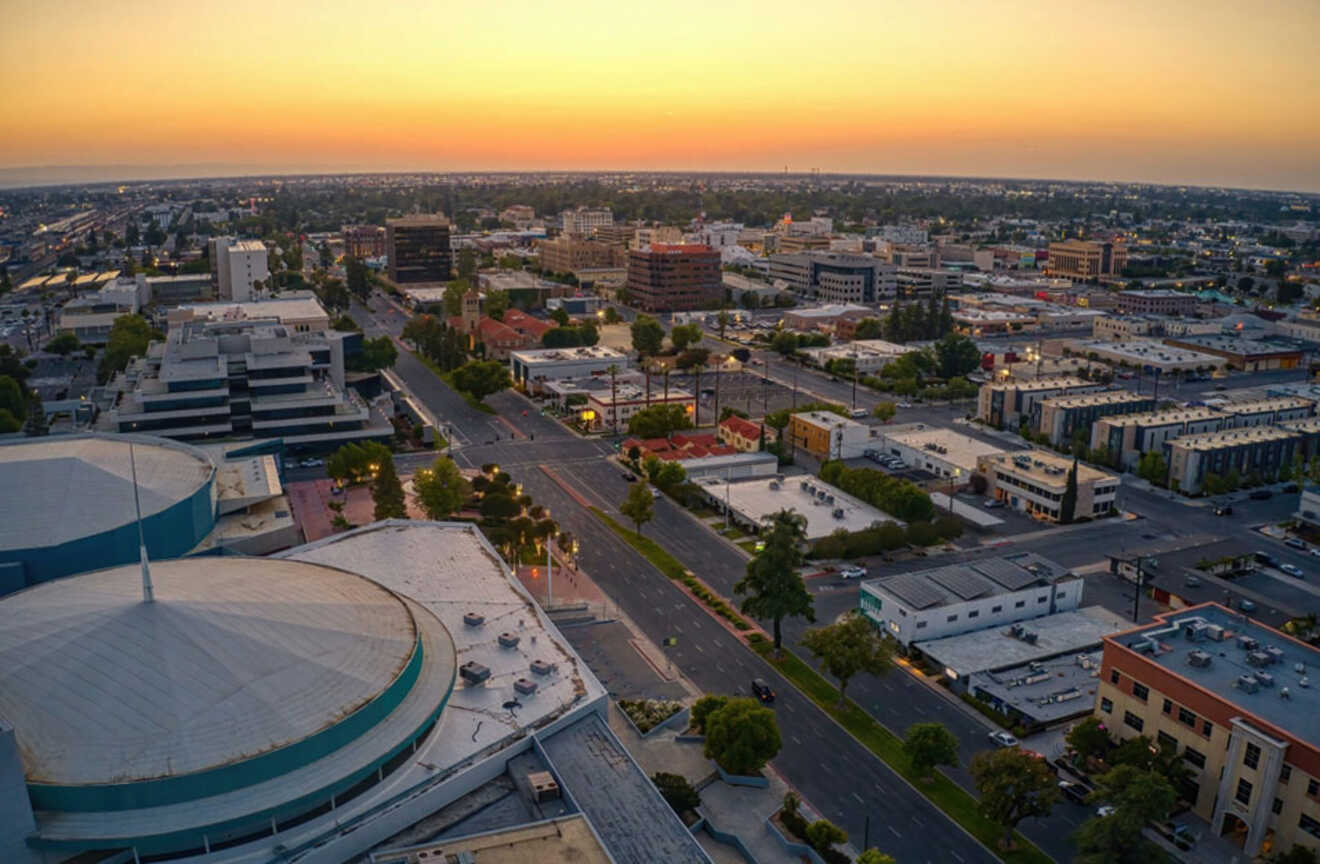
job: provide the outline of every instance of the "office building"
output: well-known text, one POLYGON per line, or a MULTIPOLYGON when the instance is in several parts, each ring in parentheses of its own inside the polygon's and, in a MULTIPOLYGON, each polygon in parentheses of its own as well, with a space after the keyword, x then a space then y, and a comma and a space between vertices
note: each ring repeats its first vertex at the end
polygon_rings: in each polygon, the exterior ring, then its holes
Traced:
POLYGON ((595 376, 608 376, 611 367, 616 368, 616 376, 628 370, 628 356, 623 352, 601 345, 587 347, 516 350, 510 353, 510 371, 515 384, 536 393, 544 392, 544 387, 551 382, 595 376))
POLYGON ((207 274, 188 274, 150 277, 138 273, 135 277, 139 285, 145 285, 151 301, 160 307, 173 307, 185 303, 208 302, 216 299, 216 288, 207 274))
POLYGON ((121 316, 136 314, 142 306, 139 288, 134 281, 108 283, 94 292, 73 298, 63 305, 58 311, 55 328, 57 333, 71 333, 83 343, 98 345, 105 344, 114 321, 121 316))
POLYGON ((1314 850, 1320 847, 1320 697, 1306 676, 1320 664, 1320 650, 1213 602, 1156 615, 1152 623, 1105 638, 1095 715, 1118 739, 1145 736, 1162 746, 1174 748, 1193 775, 1178 792, 1213 832, 1241 846, 1245 861, 1267 853, 1279 853, 1298 845, 1314 850))
POLYGON ((982 385, 978 394, 977 418, 995 428, 1003 429, 1018 428, 1023 419, 1030 419, 1037 403, 1051 397, 1097 392, 1105 389, 1105 385, 1065 376, 1030 379, 1019 379, 1007 378, 982 385))
POLYGON ((357 259, 378 258, 384 256, 387 250, 386 229, 380 226, 366 225, 344 226, 342 232, 345 255, 357 259))
POLYGON ((782 321, 785 328, 806 332, 837 332, 844 321, 858 322, 867 318, 874 318, 877 314, 873 308, 856 304, 844 303, 842 304, 828 304, 817 306, 801 306, 786 310, 783 315, 782 321))
POLYGON ((1003 449, 947 428, 917 423, 903 425, 878 427, 878 437, 871 447, 880 453, 900 457, 907 466, 929 472, 937 477, 950 478, 964 485, 978 469, 978 460, 983 457, 1004 453, 1003 449))
POLYGON ((590 235, 598 228, 613 226, 613 218, 612 211, 607 207, 601 208, 579 207, 575 209, 561 211, 560 222, 562 233, 576 235, 590 235))
POLYGON ((1092 335, 1094 339, 1109 341, 1123 341, 1128 339, 1158 335, 1163 332, 1162 322, 1157 318, 1132 315, 1103 315, 1095 318, 1092 323, 1092 335))
POLYGON ((670 406, 682 409, 691 421, 695 421, 696 400, 692 393, 672 385, 667 391, 657 388, 648 394, 644 387, 631 383, 616 383, 614 387, 594 390, 588 395, 587 403, 580 416, 590 430, 626 431, 631 418, 645 409, 658 406, 670 406))
POLYGON ((707 246, 696 244, 669 245, 653 244, 647 249, 630 251, 628 255, 627 276, 627 291, 632 302, 647 312, 691 310, 718 306, 723 297, 722 275, 720 253, 707 246))
POLYGON ((217 252, 220 256, 218 289, 221 299, 243 302, 255 300, 270 290, 269 279, 268 251, 260 240, 245 240, 232 243, 217 252))
MULTIPOLYGON (((1074 465, 1074 460, 1046 450, 1028 450, 978 458, 978 470, 988 481, 986 496, 1005 502, 1008 506, 1046 522, 1059 522, 1062 516, 1061 507, 1067 487, 1067 478, 1074 465)), ((1076 500, 1073 519, 1102 517, 1112 514, 1120 481, 1118 476, 1076 461, 1077 477, 1076 500)))
POLYGON ((961 290, 963 285, 963 275, 960 271, 949 269, 903 266, 897 266, 894 276, 897 296, 904 299, 921 298, 929 297, 932 293, 939 294, 961 290))
POLYGON ((1120 309, 1127 315, 1150 315, 1186 316, 1194 314, 1198 301, 1195 294, 1181 292, 1170 289, 1133 289, 1119 292, 1120 309))
POLYGON ((1096 420, 1091 431, 1090 448, 1106 450, 1113 466, 1125 471, 1134 471, 1143 452, 1163 453, 1166 442, 1184 436, 1218 432, 1228 428, 1229 417, 1210 407, 1195 406, 1162 411, 1103 417, 1096 420))
POLYGON ((896 290, 895 267, 868 256, 823 252, 798 254, 774 254, 770 256, 770 281, 781 280, 799 297, 834 303, 874 305, 884 299, 893 297, 896 290))
POLYGON ((1070 442, 1081 432, 1089 442, 1092 432, 1092 424, 1101 417, 1149 412, 1158 407, 1155 397, 1134 393, 1127 389, 1051 397, 1034 404, 1030 424, 1033 430, 1048 437, 1051 444, 1057 445, 1070 442))
POLYGON ((1065 343, 1066 351, 1073 356, 1103 361, 1116 366, 1139 369, 1145 375, 1171 375, 1176 373, 1203 372, 1224 368, 1227 364, 1224 359, 1206 352, 1179 347, 1152 339, 1134 337, 1119 341, 1111 341, 1103 339, 1071 340, 1065 343))
POLYGON ((1300 367, 1304 353, 1296 344, 1272 342, 1231 335, 1193 335, 1164 339, 1166 344, 1224 358, 1230 368, 1251 372, 1281 369, 1295 369, 1300 367))
POLYGON ((574 235, 563 235, 557 238, 540 241, 538 245, 539 263, 542 271, 549 273, 572 273, 585 269, 613 268, 626 267, 628 257, 626 249, 620 245, 574 235))
POLYGON ((794 448, 800 448, 820 460, 857 458, 863 455, 865 450, 873 448, 879 429, 827 411, 807 411, 791 414, 787 431, 787 442, 794 448))
POLYGON ((529 205, 515 204, 507 207, 499 213, 499 218, 502 223, 509 223, 519 230, 526 230, 535 220, 535 209, 529 205))
POLYGON ((1106 242, 1096 242, 1074 239, 1049 244, 1048 271, 1049 275, 1078 280, 1086 280, 1119 275, 1127 263, 1127 251, 1125 245, 1106 242))
POLYGON ((0 595, 82 571, 131 563, 139 560, 139 532, 135 516, 134 469, 142 515, 142 538, 152 558, 171 558, 200 553, 263 554, 301 542, 301 536, 291 516, 274 456, 260 453, 245 455, 214 448, 200 448, 153 436, 85 434, 19 439, 0 445, 0 487, 23 491, 24 507, 13 508, 0 531, 0 595))
POLYGON ((1299 433, 1279 427, 1259 426, 1247 428, 1229 428, 1222 431, 1181 437, 1165 443, 1164 448, 1169 470, 1168 486, 1190 496, 1201 492, 1209 475, 1226 478, 1232 473, 1243 479, 1253 476, 1272 481, 1283 467, 1290 466, 1303 439, 1299 433))
POLYGON ((0 601, 0 711, 9 722, 0 743, 21 761, 1 775, 8 805, 0 838, 27 837, 14 864, 34 864, 92 849, 123 850, 124 860, 166 857, 208 864, 273 860, 302 849, 315 861, 354 861, 382 844, 401 846, 420 821, 455 803, 450 838, 579 817, 612 861, 626 864, 660 860, 697 864, 710 860, 607 727, 607 692, 473 525, 402 521, 376 523, 265 559, 230 557, 152 562, 153 601, 144 603, 142 568, 131 565, 46 583, 0 601), (511 807, 480 807, 512 790, 511 807))
POLYGON ((194 321, 203 321, 216 323, 267 320, 272 319, 298 333, 320 332, 331 329, 329 315, 313 292, 308 291, 283 292, 279 297, 244 303, 223 302, 185 303, 167 312, 167 323, 170 328, 194 321))
POLYGON ((386 220, 386 245, 388 257, 388 273, 391 281, 400 285, 415 283, 440 282, 448 281, 452 277, 453 257, 450 242, 450 225, 443 215, 421 214, 386 220))
POLYGON ((906 651, 915 643, 1011 625, 1079 608, 1083 591, 1083 580, 1065 568, 1034 553, 1023 553, 868 579, 860 585, 859 608, 862 614, 898 641, 906 651))

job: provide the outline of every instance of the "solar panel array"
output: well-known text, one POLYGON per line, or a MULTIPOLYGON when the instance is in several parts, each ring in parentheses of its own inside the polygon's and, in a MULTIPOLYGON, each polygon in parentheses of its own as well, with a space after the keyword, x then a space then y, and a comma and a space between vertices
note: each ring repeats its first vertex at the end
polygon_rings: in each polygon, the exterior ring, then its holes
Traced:
POLYGON ((964 600, 969 600, 995 592, 995 586, 965 566, 949 565, 927 572, 928 577, 964 600))
POLYGON ((919 610, 938 605, 945 600, 945 593, 930 583, 924 572, 899 574, 879 581, 879 585, 915 609, 919 610))
POLYGON ((1052 574, 1057 568, 1042 560, 1036 562, 1024 560, 1018 562, 1002 558, 996 558, 976 562, 971 565, 977 572, 994 581, 1009 591, 1017 591, 1027 587, 1052 574), (1041 566, 1038 572, 1033 573, 1022 565, 1035 562, 1041 566))

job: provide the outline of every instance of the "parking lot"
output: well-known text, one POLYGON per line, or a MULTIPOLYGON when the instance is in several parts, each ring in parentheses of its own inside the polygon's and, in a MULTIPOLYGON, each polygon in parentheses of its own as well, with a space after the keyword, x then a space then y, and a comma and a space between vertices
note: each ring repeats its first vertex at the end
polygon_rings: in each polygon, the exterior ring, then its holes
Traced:
MULTIPOLYGON (((759 419, 769 413, 792 408, 794 404, 793 390, 763 378, 758 374, 742 371, 719 373, 719 404, 721 409, 729 407, 746 412, 750 417, 759 419)), ((701 390, 699 395, 704 421, 710 419, 708 412, 713 411, 715 404, 716 374, 708 373, 701 376, 701 390)), ((670 374, 670 387, 678 387, 691 391, 695 388, 695 377, 687 374, 670 374)), ((800 392, 796 402, 800 405, 813 400, 809 395, 800 392)), ((653 378, 652 384, 653 392, 657 385, 653 378)))

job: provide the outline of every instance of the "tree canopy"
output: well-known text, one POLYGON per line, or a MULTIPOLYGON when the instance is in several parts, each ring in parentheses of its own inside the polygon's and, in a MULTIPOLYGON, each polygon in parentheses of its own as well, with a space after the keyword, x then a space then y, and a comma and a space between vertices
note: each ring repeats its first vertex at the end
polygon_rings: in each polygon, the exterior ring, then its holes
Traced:
POLYGON ((414 474, 413 483, 418 502, 429 518, 435 520, 446 519, 463 507, 471 493, 471 487, 451 458, 441 456, 436 459, 429 468, 421 469, 414 474))
POLYGON ((397 474, 392 456, 387 453, 380 463, 371 490, 374 503, 374 516, 375 520, 390 519, 407 519, 407 514, 405 497, 401 482, 397 474))
POLYGON ((495 360, 471 361, 453 371, 453 380, 458 389, 468 392, 478 400, 507 388, 511 383, 508 367, 504 364, 495 360))
POLYGON ((923 777, 931 777, 937 766, 953 766, 957 764, 959 741, 943 724, 937 722, 916 723, 908 728, 903 745, 903 750, 914 770, 923 777))
POLYGON ((850 612, 836 622, 806 631, 800 643, 823 663, 825 670, 839 681, 839 705, 844 705, 847 684, 855 675, 862 673, 881 676, 892 667, 892 643, 882 637, 866 617, 855 612, 850 612))
POLYGON ((98 369, 98 380, 102 383, 106 382, 116 373, 125 369, 132 357, 145 355, 150 340, 163 338, 163 334, 152 329, 144 317, 137 315, 124 315, 115 319, 108 334, 106 347, 98 369))
POLYGON ((646 483, 639 481, 631 484, 626 497, 620 508, 620 512, 633 522, 636 532, 640 535, 642 524, 651 520, 654 515, 654 499, 646 483))
POLYGON ((705 717, 704 727, 705 736, 704 749, 707 758, 712 758, 728 773, 738 775, 753 775, 778 753, 782 745, 774 711, 749 698, 734 698, 705 717))
POLYGON ((774 649, 779 653, 782 649, 781 621, 786 617, 802 617, 811 622, 815 621, 813 598, 798 572, 805 559, 802 546, 805 540, 805 517, 790 510, 782 510, 767 518, 762 533, 765 546, 746 566, 745 576, 733 587, 736 594, 747 595, 740 604, 741 612, 760 618, 772 619, 773 625, 774 649))
POLYGON ((662 350, 665 333, 663 326, 653 317, 644 314, 638 316, 631 325, 632 348, 642 356, 653 356, 662 350))
POLYGON ((1025 818, 1046 816, 1060 797, 1055 776, 1051 773, 1043 759, 1015 747, 980 752, 974 756, 971 765, 971 773, 980 798, 979 808, 984 816, 1005 829, 1000 848, 1011 847, 1013 829, 1025 818))
POLYGON ((636 412, 629 418, 628 427, 629 433, 641 438, 663 438, 675 431, 691 429, 693 425, 691 418, 683 406, 662 404, 649 407, 636 412))

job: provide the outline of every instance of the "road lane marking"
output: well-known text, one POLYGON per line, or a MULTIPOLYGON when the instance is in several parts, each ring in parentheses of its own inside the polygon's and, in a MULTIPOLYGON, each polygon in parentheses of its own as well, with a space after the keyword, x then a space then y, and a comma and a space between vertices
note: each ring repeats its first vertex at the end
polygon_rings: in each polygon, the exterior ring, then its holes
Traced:
POLYGON ((895 828, 891 825, 887 825, 888 828, 896 837, 901 838, 902 834, 895 828))

